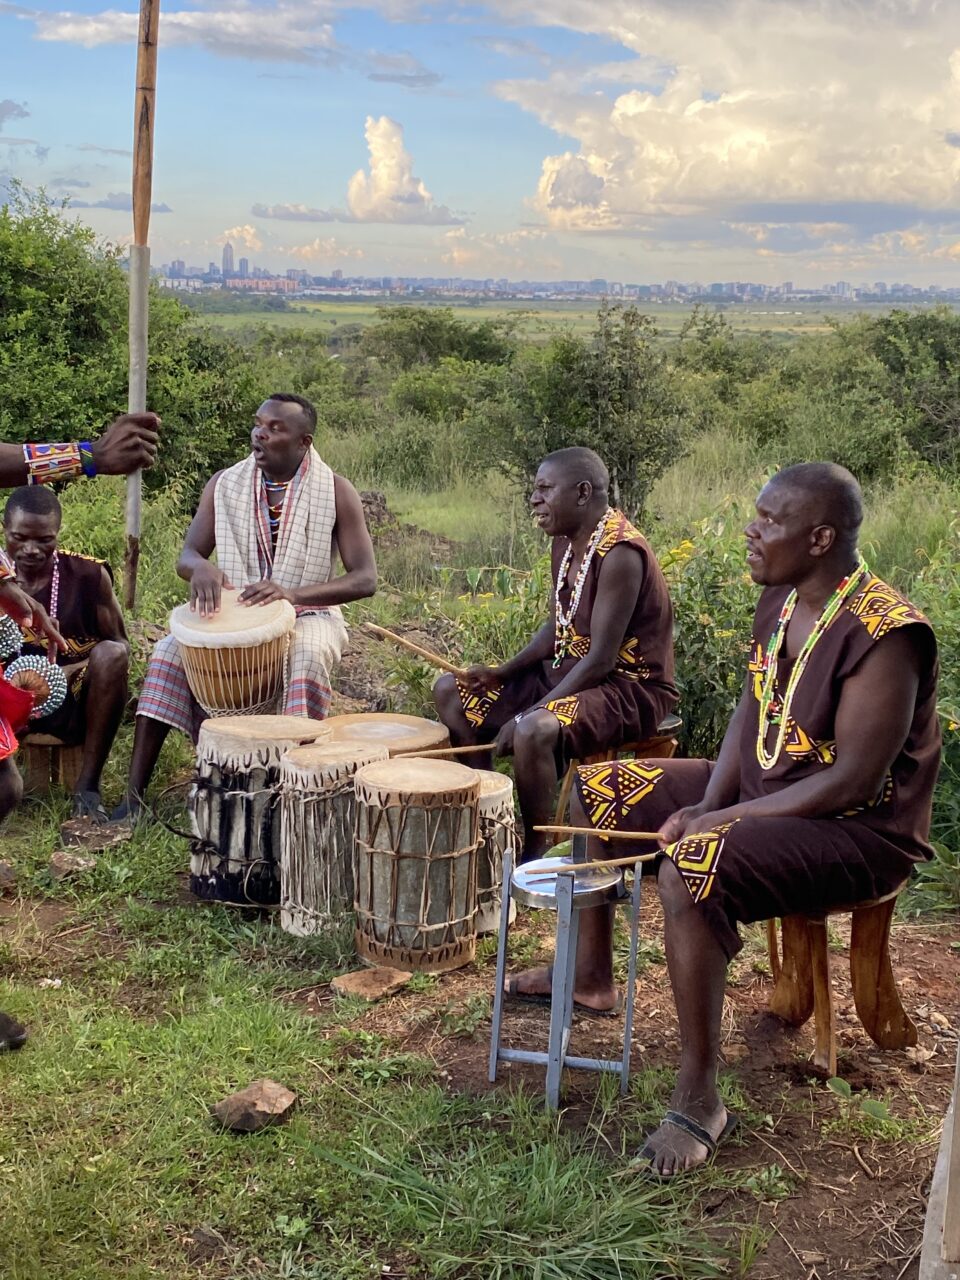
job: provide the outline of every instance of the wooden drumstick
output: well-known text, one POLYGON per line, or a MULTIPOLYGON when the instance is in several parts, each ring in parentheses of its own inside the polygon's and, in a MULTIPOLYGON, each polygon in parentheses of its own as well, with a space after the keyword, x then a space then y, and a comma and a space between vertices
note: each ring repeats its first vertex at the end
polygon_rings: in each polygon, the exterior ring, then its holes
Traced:
POLYGON ((600 839, 616 841, 655 841, 660 839, 660 832, 632 832, 611 830, 607 831, 590 827, 583 827, 564 825, 540 825, 533 827, 534 831, 566 836, 583 835, 600 839))
POLYGON ((394 758, 405 757, 414 757, 429 758, 447 756, 455 756, 481 752, 490 752, 495 748, 493 743, 484 744, 453 746, 423 750, 412 748, 399 751, 393 753, 394 758))
POLYGON ((617 859, 588 861, 581 863, 572 863, 564 862, 555 869, 541 868, 526 877, 529 881, 544 879, 560 874, 574 874, 584 871, 631 867, 640 863, 651 862, 662 855, 658 852, 617 859))
POLYGON ((459 677, 465 677, 466 669, 454 665, 441 656, 423 648, 402 636, 370 622, 363 624, 363 629, 382 639, 391 641, 397 644, 420 657, 432 665, 459 677))

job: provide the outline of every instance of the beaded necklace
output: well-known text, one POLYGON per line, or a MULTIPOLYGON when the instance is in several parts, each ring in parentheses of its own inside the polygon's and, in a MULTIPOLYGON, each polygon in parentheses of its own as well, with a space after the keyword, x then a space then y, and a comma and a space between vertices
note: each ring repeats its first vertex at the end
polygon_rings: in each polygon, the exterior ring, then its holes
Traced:
POLYGON ((51 583, 49 615, 52 620, 56 623, 58 616, 58 612, 60 581, 59 553, 55 551, 53 557, 53 567, 51 583))
POLYGON ((292 481, 280 482, 267 481, 264 476, 263 481, 267 504, 269 530, 272 545, 276 546, 285 498, 289 487, 292 481), (271 491, 279 492, 279 501, 270 503, 271 491))
POLYGON ((555 588, 555 639, 553 667, 558 668, 567 654, 574 622, 591 563, 607 524, 614 514, 613 508, 608 507, 595 528, 578 571, 571 593, 569 609, 564 613, 560 601, 560 593, 573 559, 573 544, 569 542, 558 570, 555 588))
POLYGON ((815 646, 827 631, 848 598, 853 595, 867 571, 866 562, 858 555, 857 565, 851 573, 842 579, 829 598, 806 638, 790 673, 782 702, 777 701, 776 692, 778 660, 788 625, 797 604, 797 590, 790 591, 781 609, 777 624, 768 641, 763 661, 763 681, 761 689, 756 749, 757 760, 763 770, 768 771, 778 762, 785 741, 793 698, 815 646), (777 735, 772 752, 767 750, 766 739, 771 725, 777 725, 777 735))

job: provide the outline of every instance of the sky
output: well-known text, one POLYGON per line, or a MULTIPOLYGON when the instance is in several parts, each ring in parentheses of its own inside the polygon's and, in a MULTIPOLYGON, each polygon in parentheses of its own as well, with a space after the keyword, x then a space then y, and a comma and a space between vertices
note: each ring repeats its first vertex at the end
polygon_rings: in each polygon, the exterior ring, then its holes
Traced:
MULTIPOLYGON (((960 5, 954 0, 487 0, 162 0, 151 245, 153 261, 218 262, 226 238, 254 264, 277 270, 298 265, 316 274, 492 277, 623 281, 895 282, 960 286, 960 5)), ((74 0, 73 7, 0 0, 0 186, 13 177, 70 201, 69 209, 111 242, 129 240, 132 121, 137 12, 130 0, 74 0)))

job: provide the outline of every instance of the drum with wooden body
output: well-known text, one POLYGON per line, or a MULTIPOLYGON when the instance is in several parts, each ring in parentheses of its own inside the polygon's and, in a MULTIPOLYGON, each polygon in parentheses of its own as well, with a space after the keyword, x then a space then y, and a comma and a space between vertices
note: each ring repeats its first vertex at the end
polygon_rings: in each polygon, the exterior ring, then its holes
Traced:
POLYGON ((229 716, 237 713, 256 714, 277 710, 282 698, 289 645, 296 623, 295 608, 286 600, 276 600, 262 606, 240 605, 237 591, 223 590, 219 612, 204 619, 185 604, 173 609, 169 621, 169 630, 178 643, 187 681, 196 700, 209 716, 229 716))
POLYGON ((468 964, 475 955, 476 931, 479 776, 475 771, 450 761, 404 758, 366 765, 356 775, 357 820, 356 825, 355 897, 357 953, 366 961, 414 971, 441 972, 468 964))
POLYGON ((355 774, 362 766, 389 758, 386 748, 327 741, 292 749, 284 755, 280 767, 282 821, 281 834, 281 928, 300 937, 314 934, 332 920, 353 909, 354 896, 355 774))
MULTIPOLYGON (((478 855, 477 890, 478 909, 476 927, 478 935, 495 932, 499 926, 502 884, 502 869, 505 850, 511 849, 511 865, 516 865, 518 856, 513 784, 509 776, 493 771, 477 769, 480 779, 479 816, 480 846, 478 855)), ((511 909, 515 911, 511 900, 511 909)))
POLYGON ((352 744, 377 745, 386 747, 391 757, 449 746, 449 737, 445 726, 424 718, 396 713, 356 713, 329 717, 326 722, 330 726, 333 740, 352 744))
POLYGON ((188 803, 195 840, 191 860, 191 890, 200 898, 241 903, 274 904, 280 901, 280 865, 282 818, 279 800, 280 760, 289 749, 329 738, 325 723, 301 717, 264 715, 209 718, 200 728, 195 778, 188 803))

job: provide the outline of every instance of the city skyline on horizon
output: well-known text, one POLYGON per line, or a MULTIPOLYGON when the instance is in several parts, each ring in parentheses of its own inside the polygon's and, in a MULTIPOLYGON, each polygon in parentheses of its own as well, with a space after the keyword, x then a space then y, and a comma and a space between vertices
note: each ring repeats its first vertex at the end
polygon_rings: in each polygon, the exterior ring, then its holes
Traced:
MULTIPOLYGON (((184 7, 161 12, 152 252, 154 261, 219 261, 224 245, 276 272, 294 264, 318 276, 339 267, 345 275, 538 280, 747 280, 771 286, 783 281, 898 280, 950 288, 960 284, 960 20, 935 0, 826 0, 813 12, 799 0, 510 0, 323 0, 181 0, 184 7)), ((50 0, 26 5, 0 0, 0 191, 13 177, 70 200, 70 211, 116 244, 128 240, 136 8, 106 9, 100 0, 80 0, 67 12, 50 0)))

